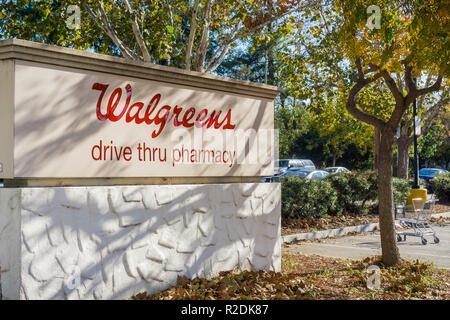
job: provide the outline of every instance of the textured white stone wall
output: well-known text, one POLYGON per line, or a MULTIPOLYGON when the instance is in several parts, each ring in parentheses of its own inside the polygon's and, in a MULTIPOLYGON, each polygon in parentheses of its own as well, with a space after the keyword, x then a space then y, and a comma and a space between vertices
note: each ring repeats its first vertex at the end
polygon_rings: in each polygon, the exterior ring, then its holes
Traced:
MULTIPOLYGON (((160 291, 176 283, 177 276, 208 277, 222 271, 236 268, 279 271, 281 267, 280 202, 280 185, 250 183, 244 184, 150 186, 32 188, 15 189, 19 194, 7 194, 1 189, 0 217, 6 217, 3 207, 15 207, 21 219, 21 238, 11 240, 18 243, 21 261, 16 265, 21 282, 20 291, 9 288, 10 298, 31 299, 108 299, 127 298, 144 290, 152 293, 160 291)), ((0 246, 0 255, 6 264, 14 260, 14 253, 4 254, 0 246)), ((0 239, 5 238, 0 228, 0 239)))
POLYGON ((21 235, 20 228, 20 190, 14 189, 0 189, 0 271, 1 269, 0 278, 0 295, 2 299, 16 299, 19 297, 20 287, 20 268, 21 248, 20 239, 21 235))

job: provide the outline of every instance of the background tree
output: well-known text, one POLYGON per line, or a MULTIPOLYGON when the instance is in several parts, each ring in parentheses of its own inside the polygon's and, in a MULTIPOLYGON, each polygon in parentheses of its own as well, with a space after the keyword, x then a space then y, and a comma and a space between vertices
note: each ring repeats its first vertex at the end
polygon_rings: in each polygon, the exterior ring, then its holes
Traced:
POLYGON ((344 61, 345 57, 336 48, 340 41, 335 31, 336 25, 336 12, 329 1, 322 1, 321 5, 296 14, 290 17, 297 27, 292 31, 289 37, 284 37, 279 46, 277 55, 278 65, 282 67, 277 72, 279 80, 278 86, 284 87, 285 95, 303 102, 310 115, 308 120, 309 132, 300 136, 298 140, 293 140, 297 145, 290 148, 292 155, 299 153, 304 157, 317 158, 316 163, 326 165, 333 165, 338 163, 339 158, 343 157, 342 165, 352 168, 362 167, 366 168, 368 157, 367 152, 373 150, 372 145, 373 130, 369 126, 354 119, 345 108, 345 93, 349 88, 353 71, 344 61), (348 149, 355 153, 353 158, 344 156, 348 149), (360 163, 353 161, 359 159, 360 163))
MULTIPOLYGON (((400 123, 399 131, 400 135, 397 137, 396 141, 398 149, 397 158, 397 177, 405 179, 409 177, 408 173, 410 156, 410 147, 414 140, 414 117, 412 111, 405 113, 400 123)), ((421 134, 423 135, 427 133, 430 128, 435 124, 438 117, 449 110, 450 97, 448 89, 436 97, 430 97, 422 96, 417 102, 418 113, 421 119, 421 134)), ((426 139, 428 144, 436 145, 446 138, 442 135, 438 135, 434 141, 426 139)), ((431 76, 429 75, 424 85, 428 87, 431 76)), ((421 152, 419 152, 420 158, 429 156, 421 152)))
POLYGON ((448 76, 448 34, 447 30, 449 15, 443 1, 435 1, 431 4, 420 1, 375 1, 381 11, 380 28, 367 28, 367 8, 375 3, 371 1, 354 0, 352 1, 336 1, 336 8, 342 18, 339 30, 341 38, 341 49, 353 64, 357 72, 354 82, 349 92, 346 108, 354 117, 377 128, 381 135, 379 154, 378 179, 379 188, 378 193, 381 241, 383 262, 387 265, 400 264, 400 259, 394 226, 392 185, 393 153, 394 136, 402 118, 414 99, 439 90, 444 76, 448 76), (358 96, 371 83, 381 83, 382 80, 395 100, 395 106, 387 121, 358 107, 358 96), (419 89, 412 79, 419 76, 424 72, 438 75, 431 86, 419 89), (398 86, 395 79, 401 76, 404 80, 407 94, 403 93, 398 86))
POLYGON ((1 0, 0 35, 5 38, 15 37, 82 49, 90 48, 103 53, 119 55, 129 59, 156 63, 164 58, 170 58, 171 63, 176 67, 203 72, 213 72, 221 64, 238 40, 246 40, 256 32, 260 32, 267 26, 288 17, 291 13, 315 5, 316 1, 286 0, 248 0, 244 1, 224 0, 167 0, 163 1, 119 0, 76 0, 40 1, 23 0, 13 1, 1 0), (79 29, 73 31, 65 25, 68 5, 78 5, 82 11, 82 22, 79 29))
POLYGON ((439 114, 433 121, 428 128, 428 130, 420 137, 419 142, 418 149, 421 156, 420 161, 421 166, 426 167, 432 167, 441 166, 442 168, 449 169, 450 159, 450 112, 439 114))
POLYGON ((81 23, 80 28, 73 28, 66 23, 67 15, 67 10, 74 1, 54 1, 6 0, 0 0, 0 39, 17 38, 83 50, 92 49, 100 53, 120 55, 120 53, 109 38, 102 35, 95 26, 91 26, 88 19, 81 19, 81 23))
POLYGON ((331 101, 326 100, 323 106, 312 106, 312 109, 315 110, 315 118, 316 124, 320 129, 320 135, 325 138, 324 147, 327 159, 331 159, 328 163, 332 166, 336 166, 338 161, 345 153, 351 145, 356 146, 359 151, 359 153, 363 155, 372 150, 372 132, 371 127, 354 119, 345 108, 345 98, 342 94, 334 97, 331 101))

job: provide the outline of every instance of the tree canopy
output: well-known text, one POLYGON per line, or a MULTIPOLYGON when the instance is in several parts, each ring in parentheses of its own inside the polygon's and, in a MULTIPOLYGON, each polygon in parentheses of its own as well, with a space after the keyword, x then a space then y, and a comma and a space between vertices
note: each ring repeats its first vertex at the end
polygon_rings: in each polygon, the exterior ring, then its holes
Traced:
MULTIPOLYGON (((237 45, 237 40, 246 40, 273 22, 283 20, 293 12, 315 5, 316 1, 286 0, 248 0, 244 1, 224 0, 196 0, 192 1, 182 0, 149 1, 127 0, 82 0, 38 1, 24 0, 10 1, 2 0, 2 7, 0 13, 0 35, 4 37, 15 37, 81 49, 93 49, 98 52, 119 55, 129 59, 146 61, 156 63, 163 59, 170 60, 171 64, 177 67, 204 72, 213 72, 223 62, 232 47, 237 45), (75 4, 79 9, 81 15, 79 28, 72 29, 65 23, 70 15, 68 7, 75 4)), ((276 28, 278 32, 288 31, 290 27, 285 22, 276 28)))

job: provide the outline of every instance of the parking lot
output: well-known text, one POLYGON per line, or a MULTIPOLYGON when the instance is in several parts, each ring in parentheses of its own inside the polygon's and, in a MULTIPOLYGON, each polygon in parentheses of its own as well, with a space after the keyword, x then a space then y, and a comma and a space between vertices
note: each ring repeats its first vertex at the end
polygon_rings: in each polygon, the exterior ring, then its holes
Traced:
MULTIPOLYGON (((358 259, 381 254, 381 248, 379 231, 357 235, 311 242, 300 242, 296 244, 292 244, 285 247, 283 250, 299 252, 307 254, 315 254, 329 257, 342 258, 358 259)), ((398 243, 401 255, 404 258, 433 262, 436 267, 450 269, 450 222, 432 226, 440 240, 440 243, 435 244, 432 237, 427 237, 428 245, 422 245, 420 237, 407 237, 407 240, 398 243)))

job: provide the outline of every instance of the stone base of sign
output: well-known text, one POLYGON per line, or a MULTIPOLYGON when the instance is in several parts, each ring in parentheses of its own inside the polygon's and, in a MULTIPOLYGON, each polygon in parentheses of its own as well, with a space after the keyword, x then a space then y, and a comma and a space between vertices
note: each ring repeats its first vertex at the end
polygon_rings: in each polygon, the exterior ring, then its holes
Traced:
POLYGON ((0 286, 3 299, 115 299, 128 298, 140 292, 156 293, 175 284, 178 276, 197 277, 210 277, 224 270, 238 269, 271 270, 280 271, 281 266, 280 201, 280 185, 264 183, 239 183, 235 184, 146 186, 11 188, 0 189, 0 265, 1 269, 0 286))

